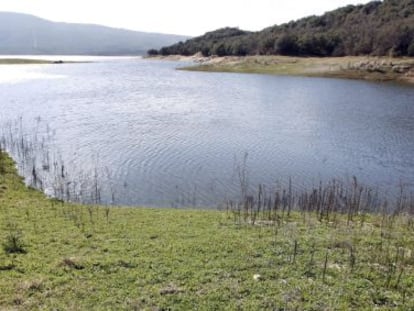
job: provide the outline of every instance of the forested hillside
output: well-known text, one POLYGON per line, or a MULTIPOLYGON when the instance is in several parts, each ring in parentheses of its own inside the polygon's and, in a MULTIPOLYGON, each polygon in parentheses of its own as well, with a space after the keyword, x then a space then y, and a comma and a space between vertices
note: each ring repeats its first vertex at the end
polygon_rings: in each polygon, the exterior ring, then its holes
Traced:
POLYGON ((149 54, 157 54, 168 55, 173 54, 190 55, 200 52, 205 56, 216 55, 220 56, 233 55, 237 56, 254 55, 323 56, 370 55, 414 56, 414 0, 385 0, 383 1, 373 1, 363 5, 351 5, 326 13, 321 16, 312 16, 304 18, 281 25, 272 26, 259 32, 249 32, 240 30, 236 28, 225 28, 210 32, 202 36, 163 48, 158 51, 154 50, 149 51, 149 54))

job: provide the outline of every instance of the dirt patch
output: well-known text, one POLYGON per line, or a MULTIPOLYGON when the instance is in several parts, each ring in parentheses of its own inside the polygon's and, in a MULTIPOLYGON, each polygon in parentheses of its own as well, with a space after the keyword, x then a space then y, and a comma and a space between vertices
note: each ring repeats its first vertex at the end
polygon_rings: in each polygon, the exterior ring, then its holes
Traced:
POLYGON ((414 58, 366 57, 329 57, 325 58, 307 57, 265 56, 251 56, 239 57, 235 56, 215 57, 203 57, 200 53, 190 57, 185 57, 169 56, 165 59, 179 60, 179 59, 193 62, 197 65, 183 68, 184 70, 200 71, 223 72, 254 73, 259 73, 281 75, 294 75, 328 77, 332 77, 354 79, 360 79, 376 81, 401 81, 414 83, 414 58))

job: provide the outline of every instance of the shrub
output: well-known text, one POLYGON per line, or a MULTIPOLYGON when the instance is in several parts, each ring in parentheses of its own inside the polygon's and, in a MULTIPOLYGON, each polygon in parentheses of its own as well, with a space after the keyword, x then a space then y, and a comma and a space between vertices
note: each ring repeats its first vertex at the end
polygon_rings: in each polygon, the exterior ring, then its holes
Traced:
POLYGON ((5 252, 10 254, 15 253, 19 253, 23 254, 26 253, 25 246, 23 242, 23 236, 22 232, 18 226, 14 223, 10 223, 6 225, 6 229, 7 233, 5 237, 5 239, 3 243, 3 249, 5 252))
POLYGON ((413 41, 408 48, 407 52, 408 56, 414 57, 414 41, 413 41))
POLYGON ((150 56, 157 56, 158 54, 158 50, 154 49, 151 49, 147 51, 147 54, 150 56))
POLYGON ((296 36, 291 35, 287 34, 284 34, 277 40, 275 45, 277 53, 283 55, 297 55, 299 51, 299 49, 296 36))
POLYGON ((0 147, 0 175, 5 174, 6 170, 6 164, 5 162, 6 158, 5 154, 2 150, 1 145, 0 147))

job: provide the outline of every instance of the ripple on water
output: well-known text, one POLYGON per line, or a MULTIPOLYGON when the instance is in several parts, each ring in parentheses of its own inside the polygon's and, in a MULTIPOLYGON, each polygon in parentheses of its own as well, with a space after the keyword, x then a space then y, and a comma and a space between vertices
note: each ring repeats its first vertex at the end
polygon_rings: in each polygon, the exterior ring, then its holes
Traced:
POLYGON ((15 115, 23 115, 28 128, 32 127, 36 117, 41 116, 55 132, 52 145, 77 170, 88 172, 96 166, 109 169, 121 204, 145 204, 157 206, 188 204, 213 205, 227 198, 236 197, 240 194, 239 167, 243 165, 244 153, 248 154, 246 165, 251 188, 255 189, 259 183, 273 187, 284 184, 291 178, 295 189, 318 185, 320 179, 359 177, 364 182, 375 185, 389 185, 402 179, 411 183, 414 179, 414 140, 414 121, 410 116, 414 115, 414 89, 400 86, 352 81, 252 75, 196 73, 173 70, 179 64, 119 59, 115 61, 37 68, 32 71, 39 78, 8 84, 0 83, 2 98, 2 120, 15 119, 15 115), (45 77, 62 75, 67 78, 50 80, 45 77))

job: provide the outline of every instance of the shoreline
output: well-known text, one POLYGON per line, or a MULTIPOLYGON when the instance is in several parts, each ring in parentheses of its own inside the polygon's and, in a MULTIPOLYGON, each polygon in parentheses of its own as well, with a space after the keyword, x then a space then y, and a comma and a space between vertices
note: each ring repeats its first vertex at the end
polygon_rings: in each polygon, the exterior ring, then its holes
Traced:
POLYGON ((37 59, 32 59, 14 58, 3 58, 5 59, 0 59, 0 65, 23 65, 42 64, 53 64, 60 63, 57 61, 53 61, 37 59))
POLYGON ((337 78, 364 80, 382 82, 387 82, 392 81, 414 85, 414 58, 401 58, 381 57, 363 56, 329 57, 324 58, 310 57, 270 56, 247 56, 241 57, 235 56, 215 57, 217 56, 205 57, 199 54, 191 56, 184 56, 178 55, 147 57, 151 59, 172 61, 193 62, 194 65, 177 68, 180 70, 210 72, 222 72, 245 73, 316 77, 337 78))
POLYGON ((406 309, 414 304, 414 288, 413 215, 402 213, 396 215, 356 213, 351 215, 338 213, 329 209, 313 212, 276 209, 271 211, 271 215, 250 210, 213 211, 143 208, 116 208, 93 205, 80 205, 47 198, 42 192, 24 185, 22 177, 18 175, 12 159, 0 150, 0 309, 12 310, 63 309, 166 309, 171 307, 186 310, 197 306, 201 309, 222 309, 225 305, 232 309, 272 310, 282 304, 291 309, 372 309, 387 310, 391 308, 406 309), (294 295, 288 302, 285 295, 294 295))
POLYGON ((70 64, 77 63, 84 63, 82 62, 73 61, 55 60, 49 60, 25 58, 0 58, 0 66, 3 65, 41 65, 46 64, 44 65, 51 64, 65 64, 72 63, 70 64))

